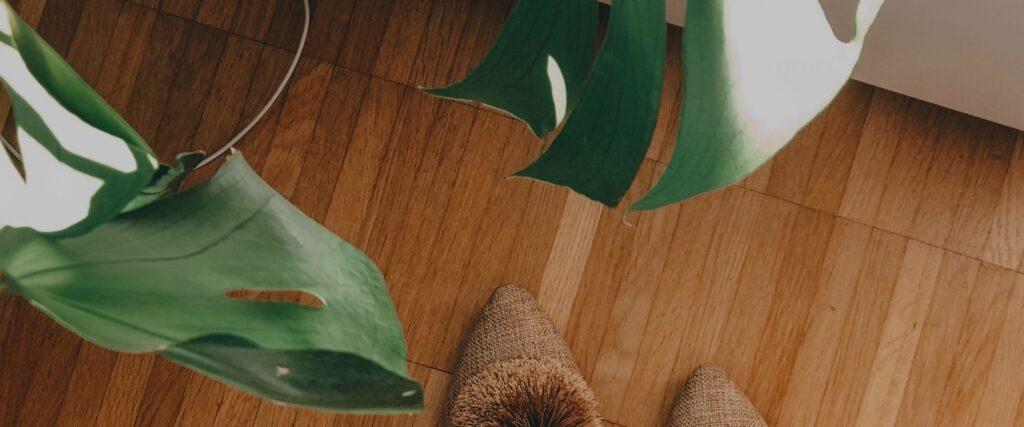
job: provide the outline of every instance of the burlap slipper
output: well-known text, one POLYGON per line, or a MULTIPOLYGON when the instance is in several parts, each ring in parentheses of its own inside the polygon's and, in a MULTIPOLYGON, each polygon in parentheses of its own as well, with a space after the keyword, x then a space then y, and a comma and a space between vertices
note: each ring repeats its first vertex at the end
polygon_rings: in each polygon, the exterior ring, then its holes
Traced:
POLYGON ((703 366, 696 369, 688 378, 678 395, 667 424, 668 427, 767 427, 766 423, 748 399, 731 380, 721 368, 707 366, 703 366))
POLYGON ((496 290, 482 311, 473 330, 469 333, 449 391, 449 403, 445 423, 454 427, 504 427, 596 427, 601 425, 592 393, 580 374, 568 348, 558 335, 549 319, 545 317, 533 297, 526 290, 514 285, 506 285, 496 290))

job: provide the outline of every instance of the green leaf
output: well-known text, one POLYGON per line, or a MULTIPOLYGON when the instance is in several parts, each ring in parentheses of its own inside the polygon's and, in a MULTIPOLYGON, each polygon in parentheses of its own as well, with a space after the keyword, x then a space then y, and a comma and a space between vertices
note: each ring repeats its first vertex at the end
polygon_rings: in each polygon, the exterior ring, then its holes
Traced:
POLYGON ((517 175, 566 186, 590 198, 611 206, 617 205, 634 179, 650 144, 657 118, 663 79, 666 33, 664 1, 650 0, 617 1, 612 8, 609 31, 577 106, 552 144, 540 158, 517 175))
POLYGON ((485 58, 464 80, 446 88, 424 89, 428 93, 447 98, 478 101, 495 108, 508 112, 524 121, 536 135, 542 136, 555 129, 578 99, 593 59, 593 53, 597 38, 597 4, 595 0, 520 0, 485 58))
POLYGON ((0 230, 0 266, 17 292, 77 334, 104 347, 129 352, 161 351, 168 357, 249 392, 287 403, 337 411, 409 411, 421 408, 422 392, 407 376, 405 343, 381 274, 366 256, 309 218, 266 185, 239 156, 231 157, 210 182, 124 214, 80 237, 50 238, 25 228, 0 230), (323 307, 228 298, 226 293, 242 289, 264 291, 296 290, 312 294, 322 299, 323 307))
POLYGON ((6 2, 0 3, 0 78, 11 100, 17 127, 24 177, 19 172, 12 158, 0 154, 0 199, 4 200, 4 207, 0 212, 0 226, 28 227, 49 235, 65 236, 82 234, 115 216, 150 182, 157 164, 153 153, 131 128, 20 18, 6 2))
POLYGON ((632 207, 632 211, 654 209, 732 184, 756 170, 788 143, 794 135, 828 105, 848 79, 858 59, 867 32, 884 0, 861 0, 856 15, 856 34, 850 42, 843 42, 836 38, 818 2, 793 0, 766 2, 731 0, 692 0, 688 5, 684 38, 685 74, 685 99, 676 149, 665 173, 653 189, 632 207))

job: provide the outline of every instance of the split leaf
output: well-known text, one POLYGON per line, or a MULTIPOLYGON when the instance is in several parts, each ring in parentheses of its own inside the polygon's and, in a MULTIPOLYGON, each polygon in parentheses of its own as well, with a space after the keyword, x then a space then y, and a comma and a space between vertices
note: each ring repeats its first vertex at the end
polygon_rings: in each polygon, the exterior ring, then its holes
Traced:
POLYGON ((858 59, 868 30, 884 0, 860 0, 855 19, 856 32, 849 42, 838 40, 817 0, 786 0, 769 2, 752 0, 691 0, 688 4, 684 39, 685 75, 685 99, 676 149, 666 171, 654 188, 630 209, 635 211, 654 209, 732 184, 752 173, 785 146, 798 132, 830 103, 849 78, 858 59))
POLYGON ((104 347, 127 352, 161 351, 168 357, 241 389, 282 402, 334 411, 395 412, 418 410, 423 405, 419 385, 407 378, 406 351, 401 329, 380 272, 365 255, 313 221, 265 184, 239 155, 230 158, 213 179, 193 189, 164 198, 120 216, 79 237, 51 238, 26 228, 6 228, 0 231, 0 266, 14 290, 77 334, 104 347), (261 291, 302 291, 322 299, 323 306, 228 298, 225 294, 241 289, 261 291))
POLYGON ((446 88, 425 89, 427 93, 446 98, 478 101, 495 108, 508 112, 524 121, 537 136, 542 136, 555 129, 578 98, 592 61, 597 38, 597 4, 595 0, 520 0, 485 58, 465 79, 446 88))
POLYGON ((608 33, 579 101, 560 133, 541 157, 517 175, 566 186, 581 194, 609 206, 616 206, 634 180, 649 146, 657 119, 663 80, 666 33, 664 0, 625 0, 616 2, 612 7, 608 33))
POLYGON ((82 234, 117 215, 150 181, 158 164, 152 151, 121 117, 90 88, 57 53, 52 50, 4 1, 0 6, 0 78, 11 100, 16 123, 24 176, 7 154, 0 154, 0 200, 4 201, 0 214, 0 226, 27 227, 45 234, 65 236, 82 234))

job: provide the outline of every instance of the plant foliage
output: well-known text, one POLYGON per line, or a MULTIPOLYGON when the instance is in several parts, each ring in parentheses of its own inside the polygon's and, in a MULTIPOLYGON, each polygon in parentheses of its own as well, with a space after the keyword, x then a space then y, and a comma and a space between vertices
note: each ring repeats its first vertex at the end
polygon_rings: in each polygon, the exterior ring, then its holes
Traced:
POLYGON ((408 378, 405 341, 381 274, 366 256, 303 214, 261 180, 240 155, 233 155, 210 181, 185 191, 177 191, 181 181, 203 158, 198 152, 179 155, 176 166, 158 165, 150 149, 5 2, 0 7, 0 77, 13 101, 24 177, 10 157, 0 158, 0 200, 4 200, 0 222, 0 277, 4 285, 82 337, 110 349, 131 352, 159 352, 166 357, 246 391, 284 403, 335 411, 404 412, 422 408, 422 393, 418 384, 408 378), (319 298, 323 305, 316 307, 293 303, 229 298, 226 294, 238 290, 305 292, 319 298))
MULTIPOLYGON (((631 207, 630 211, 654 209, 735 183, 759 168, 791 140, 795 134, 828 105, 848 79, 858 59, 866 35, 884 0, 860 0, 855 16, 856 33, 851 41, 837 40, 818 0, 689 0, 684 24, 685 99, 675 152, 666 170, 653 189, 631 207)), ((665 50, 664 1, 615 0, 612 6, 608 33, 596 62, 589 70, 581 99, 568 113, 562 130, 542 157, 519 174, 567 187, 609 206, 616 206, 628 189, 648 149, 657 117, 665 50)), ((520 0, 492 50, 466 80, 485 73, 495 87, 518 84, 523 77, 491 65, 499 56, 501 63, 532 62, 545 55, 543 51, 524 49, 511 50, 506 47, 536 36, 525 30, 531 22, 561 20, 555 27, 576 33, 555 35, 577 45, 577 51, 590 51, 590 31, 560 11, 568 3, 592 3, 596 0, 556 1, 520 0)), ((530 96, 535 102, 519 102, 526 106, 544 106, 532 112, 514 112, 518 118, 549 110, 544 102, 558 95, 535 88, 560 88, 556 78, 547 85, 534 85, 535 90, 516 93, 518 97, 530 96)), ((503 100, 477 88, 461 88, 459 98, 475 100, 501 108, 503 100)))

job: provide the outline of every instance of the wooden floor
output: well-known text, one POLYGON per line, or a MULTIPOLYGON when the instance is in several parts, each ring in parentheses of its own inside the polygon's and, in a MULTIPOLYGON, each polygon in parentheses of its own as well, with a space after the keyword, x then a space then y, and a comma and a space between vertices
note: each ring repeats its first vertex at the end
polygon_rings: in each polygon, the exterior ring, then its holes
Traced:
MULTIPOLYGON (((83 342, 16 297, 0 296, 0 425, 253 425, 434 426, 462 337, 493 288, 517 281, 535 293, 569 343, 609 422, 623 426, 659 426, 682 379, 699 363, 723 365, 773 426, 987 426, 1024 425, 1024 269, 1024 139, 1019 132, 862 84, 849 84, 835 104, 767 167, 741 184, 670 208, 622 220, 623 209, 609 210, 553 186, 503 178, 535 158, 544 147, 522 125, 500 114, 423 95, 415 87, 444 84, 463 75, 484 55, 512 4, 511 0, 326 0, 317 2, 308 51, 285 98, 239 147, 270 184, 315 219, 363 249, 383 268, 408 339, 411 373, 426 387, 427 411, 419 416, 383 417, 334 416, 283 407, 249 397, 154 356, 117 354, 83 342)), ((18 0, 11 2, 167 159, 181 150, 217 148, 261 106, 284 71, 300 30, 301 2, 291 0, 18 0)), ((680 66, 670 60, 662 122, 631 198, 650 187, 671 153, 679 105, 680 66)), ((679 52, 679 30, 672 30, 670 48, 679 52)))

